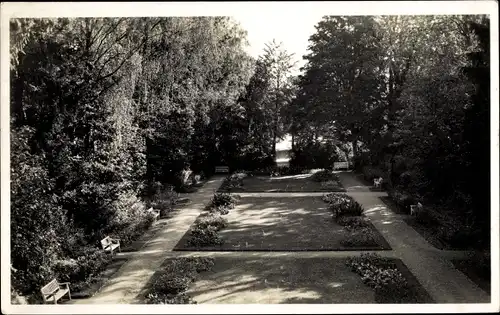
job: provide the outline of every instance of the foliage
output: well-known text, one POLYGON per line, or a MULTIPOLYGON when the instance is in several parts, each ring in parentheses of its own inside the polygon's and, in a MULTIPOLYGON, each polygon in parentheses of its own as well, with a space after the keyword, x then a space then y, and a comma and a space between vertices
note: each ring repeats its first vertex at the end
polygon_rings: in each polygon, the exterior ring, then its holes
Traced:
POLYGON ((341 245, 348 247, 373 247, 379 245, 376 239, 375 233, 371 227, 354 227, 354 229, 348 229, 348 234, 340 241, 341 245))
POLYGON ((234 208, 235 205, 237 201, 236 197, 230 194, 226 193, 215 193, 210 202, 209 207, 216 209, 221 208, 230 209, 234 208))
POLYGON ((190 236, 187 242, 188 246, 199 247, 221 245, 225 242, 219 235, 218 232, 219 229, 215 226, 209 225, 205 227, 201 227, 197 225, 190 231, 190 236))
POLYGON ((211 270, 214 264, 214 259, 206 257, 194 257, 184 258, 185 257, 169 261, 163 269, 154 275, 145 299, 147 304, 197 304, 190 296, 188 296, 185 292, 190 284, 195 280, 199 272, 211 270))
POLYGON ((342 216, 361 216, 364 211, 363 207, 350 196, 344 194, 332 193, 323 196, 323 201, 329 203, 329 207, 333 214, 334 218, 338 218, 342 216))
POLYGON ((219 214, 217 213, 211 213, 205 216, 204 216, 196 223, 196 227, 200 229, 205 229, 211 226, 215 227, 217 231, 227 227, 228 221, 219 214))
POLYGON ((337 146, 329 142, 325 143, 310 141, 300 141, 300 137, 296 142, 293 150, 291 154, 290 165, 293 167, 313 169, 316 168, 331 168, 335 162, 340 159, 337 146))
POLYGON ((264 160, 268 155, 259 147, 251 148, 255 134, 249 131, 246 122, 260 119, 240 101, 247 90, 254 65, 244 49, 245 33, 232 19, 224 17, 156 17, 150 18, 89 18, 11 19, 11 100, 11 205, 12 265, 20 271, 12 276, 13 287, 24 294, 35 292, 56 274, 55 262, 77 259, 73 251, 83 248, 99 248, 99 240, 106 234, 113 234, 128 243, 152 223, 152 217, 144 212, 145 204, 134 196, 143 195, 148 206, 167 211, 172 208, 175 197, 172 192, 152 189, 153 183, 172 184, 179 190, 190 169, 210 175, 220 158, 238 161, 243 148, 252 153, 252 158, 264 160))
POLYGON ((89 248, 84 251, 73 258, 55 261, 54 271, 58 280, 62 282, 70 282, 74 283, 79 282, 96 275, 100 272, 103 271, 106 266, 112 259, 111 255, 96 248, 89 248))
POLYGON ((341 216, 339 217, 338 217, 336 222, 341 225, 345 227, 347 230, 352 231, 360 230, 361 229, 369 226, 367 219, 363 217, 359 216, 341 216))
POLYGON ((334 181, 338 181, 339 179, 338 175, 334 174, 331 170, 323 170, 316 172, 312 175, 310 179, 313 181, 318 182, 334 181))
POLYGON ((367 285, 377 290, 389 291, 396 293, 407 289, 408 285, 407 281, 398 269, 387 267, 378 263, 378 259, 362 258, 354 258, 349 260, 347 264, 352 270, 361 276, 363 282, 367 285))
POLYGON ((227 176, 220 187, 220 190, 224 190, 228 191, 235 190, 244 190, 243 183, 243 178, 247 175, 243 173, 234 173, 234 174, 227 176))
POLYGON ((349 258, 346 264, 354 272, 361 276, 362 281, 367 285, 375 289, 376 292, 388 300, 393 301, 402 302, 408 295, 410 288, 408 281, 396 267, 392 267, 387 259, 383 258, 376 254, 361 254, 361 257, 349 258))
POLYGON ((315 33, 310 37, 310 53, 305 56, 304 74, 298 78, 296 99, 291 103, 289 115, 294 118, 291 128, 297 147, 292 163, 305 164, 308 157, 300 152, 314 152, 303 148, 318 143, 330 143, 348 156, 352 156, 357 170, 363 172, 367 180, 372 181, 374 177, 382 177, 387 187, 434 205, 461 221, 460 225, 471 226, 485 234, 473 236, 486 247, 489 239, 489 204, 488 189, 482 189, 478 182, 489 183, 489 163, 483 159, 489 156, 489 70, 489 19, 485 16, 434 15, 430 16, 325 16, 317 24, 315 33))
POLYGON ((384 179, 386 176, 383 171, 379 168, 376 168, 372 166, 365 165, 362 169, 363 169, 363 173, 365 180, 370 181, 368 182, 373 182, 373 179, 381 177, 384 179))

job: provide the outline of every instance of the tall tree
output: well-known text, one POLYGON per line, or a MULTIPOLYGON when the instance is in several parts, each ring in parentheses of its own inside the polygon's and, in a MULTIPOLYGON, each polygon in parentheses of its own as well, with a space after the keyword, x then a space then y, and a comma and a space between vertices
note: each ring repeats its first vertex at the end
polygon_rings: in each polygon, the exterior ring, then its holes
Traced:
POLYGON ((283 109, 290 101, 293 94, 291 93, 292 79, 291 72, 297 63, 293 59, 294 54, 289 54, 283 46, 283 43, 279 43, 274 40, 269 43, 266 43, 262 59, 263 64, 265 65, 270 76, 270 93, 271 97, 269 106, 271 117, 273 117, 272 125, 273 145, 272 151, 274 156, 276 156, 276 145, 277 139, 282 137, 283 133, 283 122, 281 118, 283 109))

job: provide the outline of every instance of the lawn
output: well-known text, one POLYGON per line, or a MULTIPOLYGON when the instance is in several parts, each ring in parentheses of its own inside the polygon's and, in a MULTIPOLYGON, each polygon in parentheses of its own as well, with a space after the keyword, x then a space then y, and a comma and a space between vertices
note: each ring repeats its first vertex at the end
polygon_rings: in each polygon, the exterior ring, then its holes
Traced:
POLYGON ((377 250, 390 249, 389 245, 376 229, 371 225, 376 241, 379 245, 368 247, 349 247, 341 245, 341 241, 350 235, 345 229, 334 221, 326 203, 322 201, 320 197, 283 197, 279 198, 257 197, 243 197, 239 201, 237 206, 224 216, 228 221, 228 226, 219 232, 224 241, 223 245, 195 248, 187 246, 190 231, 188 231, 173 250, 229 251, 317 251, 365 249, 370 250, 377 250))
POLYGON ((280 176, 276 177, 264 176, 248 176, 244 178, 242 188, 234 188, 228 189, 223 186, 218 191, 235 192, 324 192, 340 192, 345 191, 340 182, 341 181, 334 181, 333 185, 328 187, 323 186, 321 182, 316 182, 311 179, 312 174, 298 174, 300 175, 280 176))
MULTIPOLYGON (((187 294, 199 303, 208 303, 212 304, 225 303, 247 304, 251 303, 268 304, 303 303, 313 304, 322 303, 357 303, 397 303, 401 302, 378 296, 373 289, 364 284, 359 276, 347 267, 345 259, 327 258, 298 258, 289 256, 276 258, 243 258, 221 257, 216 258, 215 265, 211 271, 200 273, 197 281, 188 289, 187 294)), ((426 292, 409 272, 401 261, 395 260, 398 267, 410 284, 410 289, 407 295, 412 303, 432 303, 431 299, 426 292)))

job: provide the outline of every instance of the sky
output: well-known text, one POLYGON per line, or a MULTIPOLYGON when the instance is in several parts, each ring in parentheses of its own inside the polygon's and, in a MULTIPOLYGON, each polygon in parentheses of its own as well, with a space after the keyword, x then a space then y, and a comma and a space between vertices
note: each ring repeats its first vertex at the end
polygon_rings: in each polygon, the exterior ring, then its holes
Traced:
POLYGON ((323 15, 317 12, 307 12, 298 14, 297 12, 290 12, 279 15, 274 12, 268 14, 264 13, 256 15, 254 14, 245 14, 233 15, 234 19, 238 21, 247 32, 247 38, 250 45, 247 48, 248 53, 254 57, 258 57, 263 51, 265 44, 275 39, 277 43, 282 42, 285 49, 290 53, 294 53, 294 58, 298 63, 294 70, 294 74, 298 73, 300 68, 304 63, 302 56, 307 53, 308 42, 309 38, 315 31, 315 26, 321 19, 323 15))

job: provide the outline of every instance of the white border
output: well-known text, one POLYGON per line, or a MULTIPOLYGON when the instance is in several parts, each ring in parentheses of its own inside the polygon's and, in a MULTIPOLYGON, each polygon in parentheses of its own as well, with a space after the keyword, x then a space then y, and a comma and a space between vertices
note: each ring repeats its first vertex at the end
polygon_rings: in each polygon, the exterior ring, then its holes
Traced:
POLYGON ((9 264, 10 242, 10 202, 9 173, 10 169, 9 124, 9 17, 58 17, 151 16, 250 15, 260 16, 263 12, 276 15, 293 14, 299 18, 305 14, 342 15, 389 15, 393 14, 408 15, 435 14, 489 14, 491 23, 491 105, 491 155, 491 192, 499 192, 499 145, 498 50, 498 3, 494 1, 378 1, 362 2, 348 1, 336 2, 329 2, 199 2, 195 3, 167 2, 103 2, 85 3, 79 2, 1 3, 1 106, 0 110, 1 128, 1 218, 2 225, 1 234, 1 263, 2 280, 1 287, 2 313, 11 314, 88 314, 92 313, 113 314, 131 314, 144 313, 155 314, 176 313, 180 314, 197 313, 209 314, 213 313, 222 314, 240 313, 244 314, 257 313, 424 313, 499 311, 499 231, 498 194, 492 194, 492 273, 491 304, 436 304, 416 305, 348 304, 323 305, 315 304, 261 305, 174 305, 170 306, 150 305, 10 305, 10 271, 9 264))

